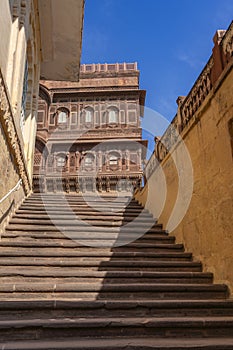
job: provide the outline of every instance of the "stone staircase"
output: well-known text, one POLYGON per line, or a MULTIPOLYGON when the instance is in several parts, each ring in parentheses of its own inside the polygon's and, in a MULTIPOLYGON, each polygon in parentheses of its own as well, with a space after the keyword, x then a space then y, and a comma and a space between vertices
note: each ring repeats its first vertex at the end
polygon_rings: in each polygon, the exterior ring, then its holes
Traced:
POLYGON ((227 286, 214 284, 212 274, 202 272, 202 266, 200 262, 193 261, 191 253, 185 252, 182 244, 176 244, 175 239, 154 222, 152 216, 134 200, 130 200, 125 209, 123 197, 115 198, 109 196, 105 198, 83 197, 79 195, 39 194, 32 194, 20 207, 12 218, 0 242, 0 349, 35 349, 61 349, 104 350, 125 349, 129 350, 164 349, 233 349, 233 300, 229 299, 227 286))

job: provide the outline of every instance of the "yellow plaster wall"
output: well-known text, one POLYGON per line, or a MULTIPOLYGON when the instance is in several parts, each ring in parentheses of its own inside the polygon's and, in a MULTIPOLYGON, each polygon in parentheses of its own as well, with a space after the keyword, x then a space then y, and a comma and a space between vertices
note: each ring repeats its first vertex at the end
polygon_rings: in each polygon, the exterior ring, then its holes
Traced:
MULTIPOLYGON (((201 260, 205 271, 214 272, 215 283, 227 283, 232 293, 233 289, 233 166, 233 156, 228 125, 229 120, 233 117, 233 71, 232 66, 225 77, 220 77, 216 89, 210 93, 197 113, 200 121, 186 127, 183 132, 183 138, 191 156, 194 174, 194 186, 190 206, 182 221, 172 233, 176 236, 178 242, 183 242, 187 251, 192 252, 195 260, 201 260)), ((166 228, 178 191, 178 176, 172 158, 168 155, 161 164, 166 179, 167 189, 167 196, 161 215, 158 215, 158 206, 157 202, 160 194, 161 180, 158 170, 153 173, 144 189, 136 193, 136 197, 154 216, 159 218, 159 222, 163 223, 166 228)), ((185 160, 181 157, 181 161, 185 168, 185 160)))

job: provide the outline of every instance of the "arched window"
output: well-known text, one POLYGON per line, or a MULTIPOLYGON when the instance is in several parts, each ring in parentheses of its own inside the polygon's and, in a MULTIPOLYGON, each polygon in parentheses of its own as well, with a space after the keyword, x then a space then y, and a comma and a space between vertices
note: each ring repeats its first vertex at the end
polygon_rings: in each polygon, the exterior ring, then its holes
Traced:
POLYGON ((108 123, 111 124, 117 124, 118 122, 118 112, 117 108, 113 107, 109 109, 108 112, 108 123))
POLYGON ((94 155, 90 154, 88 154, 85 156, 84 163, 85 167, 92 168, 94 166, 94 162, 95 158, 94 155))
POLYGON ((58 155, 57 158, 57 167, 60 167, 58 168, 64 167, 65 163, 65 156, 61 155, 58 155))
POLYGON ((109 158, 109 164, 112 165, 118 165, 118 157, 115 155, 111 155, 109 158))
POLYGON ((57 116, 57 124, 62 126, 63 124, 64 128, 68 123, 69 111, 66 107, 59 107, 55 115, 57 116))
POLYGON ((92 123, 93 121, 94 112, 92 108, 86 108, 84 112, 84 123, 92 123))
POLYGON ((91 110, 87 109, 85 112, 85 122, 87 123, 91 123, 92 122, 93 112, 91 110))
POLYGON ((63 124, 67 122, 67 113, 64 111, 59 111, 58 114, 58 124, 63 124))
POLYGON ((109 113, 109 123, 117 123, 117 114, 115 110, 111 110, 109 113))
POLYGON ((108 157, 108 159, 109 169, 113 171, 119 169, 121 156, 118 152, 111 152, 108 157))

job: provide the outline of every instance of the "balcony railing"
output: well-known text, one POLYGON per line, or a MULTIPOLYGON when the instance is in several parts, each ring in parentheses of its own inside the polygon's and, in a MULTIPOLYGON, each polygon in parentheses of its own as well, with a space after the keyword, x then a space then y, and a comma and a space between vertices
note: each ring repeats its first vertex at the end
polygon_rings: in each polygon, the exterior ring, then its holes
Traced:
POLYGON ((108 63, 102 64, 85 64, 81 65, 80 69, 81 73, 85 73, 104 72, 113 72, 132 71, 137 71, 137 62, 133 62, 135 63, 124 63, 106 64, 108 63))
POLYGON ((195 114, 203 104, 215 85, 218 79, 226 67, 232 64, 233 50, 233 21, 232 21, 227 31, 217 31, 217 42, 214 44, 217 45, 217 49, 215 53, 213 53, 186 97, 178 98, 178 111, 171 123, 166 130, 161 138, 157 138, 154 151, 151 157, 145 167, 144 174, 148 181, 148 179, 161 161, 163 160, 176 144, 179 139, 179 135, 194 118, 195 114), (219 61, 222 63, 219 69, 219 61))

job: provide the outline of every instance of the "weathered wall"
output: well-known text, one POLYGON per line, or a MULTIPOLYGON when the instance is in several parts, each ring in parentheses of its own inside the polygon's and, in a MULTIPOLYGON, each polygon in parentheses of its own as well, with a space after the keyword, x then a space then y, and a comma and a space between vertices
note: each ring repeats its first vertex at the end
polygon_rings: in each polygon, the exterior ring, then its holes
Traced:
MULTIPOLYGON (((233 116, 233 70, 231 65, 220 77, 215 87, 198 110, 191 123, 185 128, 181 134, 190 154, 193 166, 194 186, 190 206, 182 221, 172 233, 176 236, 178 242, 184 242, 186 250, 193 253, 195 259, 201 260, 205 271, 214 272, 215 282, 228 284, 233 292, 233 247, 232 230, 233 208, 233 167, 232 136, 229 131, 229 123, 233 116)), ((152 212, 166 228, 172 210, 174 206, 178 190, 178 174, 171 156, 167 155, 162 162, 161 166, 166 179, 167 193, 164 208, 159 216, 159 206, 162 178, 159 172, 159 168, 152 173, 144 189, 136 194, 136 198, 152 212)), ((185 159, 182 154, 180 160, 185 170, 185 159)))
POLYGON ((3 0, 4 1, 0 1, 0 15, 1 13, 0 20, 0 25, 1 33, 3 33, 3 28, 4 30, 4 35, 1 35, 1 41, 0 60, 0 65, 2 72, 2 73, 6 78, 7 70, 7 64, 8 66, 7 60, 10 42, 11 32, 12 21, 9 3, 9 1, 3 0))
POLYGON ((36 120, 37 98, 39 83, 39 66, 40 68, 39 56, 40 40, 38 28, 37 17, 38 16, 34 1, 21 2, 2 0, 0 6, 1 17, 0 24, 0 32, 3 33, 0 48, 0 121, 1 125, 0 140, 0 157, 1 161, 0 180, 0 201, 17 183, 21 179, 24 185, 18 191, 14 192, 0 204, 0 231, 3 228, 9 215, 21 201, 31 190, 30 186, 32 179, 32 164, 34 148, 35 136, 32 131, 36 129, 36 120), (26 59, 28 64, 27 87, 27 94, 25 98, 24 118, 22 118, 22 101, 25 65, 26 59))
MULTIPOLYGON (((9 150, 6 140, 4 132, 0 123, 0 158, 1 162, 0 171, 0 199, 4 197, 18 182, 20 178, 18 174, 17 170, 14 164, 14 160, 9 150)), ((20 186, 19 190, 11 194, 5 201, 0 204, 0 235, 6 223, 7 216, 9 216, 20 202, 22 201, 25 195, 22 186, 20 186)))

